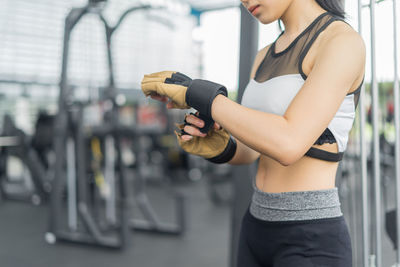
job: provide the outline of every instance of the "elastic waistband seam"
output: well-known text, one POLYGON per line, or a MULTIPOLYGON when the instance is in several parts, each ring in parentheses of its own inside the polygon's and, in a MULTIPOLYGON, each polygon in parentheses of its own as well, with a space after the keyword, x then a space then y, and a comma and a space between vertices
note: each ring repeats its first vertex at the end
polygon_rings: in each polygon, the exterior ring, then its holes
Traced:
POLYGON ((282 220, 267 220, 260 218, 259 218, 251 213, 250 209, 249 209, 245 212, 249 215, 247 215, 248 219, 252 220, 257 223, 269 224, 269 225, 290 224, 296 224, 325 223, 333 223, 343 219, 344 217, 343 213, 338 214, 330 217, 310 218, 291 220, 287 218, 288 219, 282 220))
POLYGON ((290 211, 294 211, 311 210, 317 210, 330 209, 339 208, 341 207, 340 203, 339 205, 323 207, 308 208, 292 209, 281 208, 273 207, 268 206, 260 204, 254 201, 252 201, 252 203, 260 207, 267 209, 274 210, 290 211))
POLYGON ((334 194, 338 193, 338 187, 331 188, 325 189, 314 190, 298 191, 293 191, 276 193, 272 193, 263 191, 259 189, 256 185, 256 182, 254 177, 252 180, 252 184, 255 192, 265 195, 272 198, 286 197, 289 196, 302 196, 311 194, 312 195, 321 195, 334 194))

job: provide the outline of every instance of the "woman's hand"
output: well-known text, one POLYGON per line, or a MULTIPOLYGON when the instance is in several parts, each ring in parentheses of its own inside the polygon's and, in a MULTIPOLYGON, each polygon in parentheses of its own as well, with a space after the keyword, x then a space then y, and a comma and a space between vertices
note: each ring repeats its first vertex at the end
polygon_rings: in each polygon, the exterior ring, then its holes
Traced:
MULTIPOLYGON (((208 135, 205 133, 200 132, 199 128, 202 128, 204 125, 204 121, 201 119, 191 114, 187 114, 185 118, 187 122, 192 125, 186 125, 183 129, 187 134, 182 135, 181 138, 183 141, 187 141, 191 140, 194 136, 205 137, 208 135)), ((215 122, 213 126, 214 130, 218 130, 222 128, 219 124, 215 122)), ((200 114, 196 111, 196 115, 200 114)))
POLYGON ((145 96, 152 96, 153 99, 158 99, 164 97, 168 97, 171 101, 173 108, 186 109, 190 108, 186 101, 186 93, 190 84, 191 84, 192 80, 191 78, 182 73, 173 71, 162 71, 144 75, 141 84, 141 88, 145 96))
POLYGON ((205 134, 200 131, 205 122, 203 119, 197 117, 198 115, 198 111, 197 113, 187 114, 185 116, 185 123, 180 124, 176 123, 175 125, 180 129, 180 132, 174 131, 178 141, 179 146, 188 153, 195 155, 200 156, 213 163, 225 163, 231 160, 236 151, 236 141, 231 137, 230 133, 217 123, 210 124, 213 128, 205 134))
POLYGON ((166 109, 170 109, 174 108, 174 107, 171 100, 169 102, 169 98, 167 96, 155 95, 151 95, 150 97, 155 100, 160 101, 166 103, 164 102, 168 102, 166 106, 168 108, 166 109))
MULTIPOLYGON (((141 82, 141 88, 146 97, 149 96, 157 100, 166 101, 166 97, 172 101, 167 104, 167 108, 189 109, 193 108, 200 112, 201 116, 204 116, 212 120, 211 109, 212 103, 215 97, 220 94, 227 96, 228 94, 227 90, 223 85, 206 80, 198 79, 193 80, 189 77, 182 73, 173 71, 163 71, 144 75, 144 76, 141 82)), ((206 124, 204 131, 207 131, 212 122, 211 121, 206 124)))

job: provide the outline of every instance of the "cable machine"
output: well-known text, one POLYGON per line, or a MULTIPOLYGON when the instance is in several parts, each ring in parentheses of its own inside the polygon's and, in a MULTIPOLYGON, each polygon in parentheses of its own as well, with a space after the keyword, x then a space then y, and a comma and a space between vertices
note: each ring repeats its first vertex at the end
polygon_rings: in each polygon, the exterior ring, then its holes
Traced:
MULTIPOLYGON (((55 176, 52 186, 49 225, 48 231, 45 235, 46 242, 53 244, 57 241, 64 241, 119 249, 126 246, 129 227, 126 211, 127 207, 126 172, 121 152, 121 139, 124 135, 134 138, 141 134, 148 134, 138 129, 127 129, 119 123, 118 106, 116 101, 117 91, 115 84, 112 51, 112 36, 127 16, 136 11, 163 8, 146 5, 135 6, 125 11, 114 26, 110 26, 102 14, 103 5, 106 0, 90 0, 86 6, 72 9, 65 19, 64 40, 58 109, 55 126, 55 137, 54 141, 56 157, 55 168, 55 176), (104 25, 107 45, 107 64, 109 75, 108 84, 105 89, 101 101, 107 101, 110 107, 104 116, 104 123, 100 126, 88 128, 83 126, 83 111, 86 103, 73 103, 71 96, 71 87, 68 81, 68 62, 70 39, 73 30, 80 20, 87 14, 96 14, 104 25), (87 170, 91 165, 92 176, 91 183, 87 170), (91 163, 87 162, 87 158, 91 158, 91 163), (102 170, 102 163, 104 167, 104 176, 102 170)), ((164 227, 152 211, 150 204, 146 199, 143 185, 144 181, 141 181, 142 186, 136 199, 147 220, 144 224, 131 226, 138 229, 160 232, 181 233, 183 228, 183 199, 177 194, 179 227, 164 227)))

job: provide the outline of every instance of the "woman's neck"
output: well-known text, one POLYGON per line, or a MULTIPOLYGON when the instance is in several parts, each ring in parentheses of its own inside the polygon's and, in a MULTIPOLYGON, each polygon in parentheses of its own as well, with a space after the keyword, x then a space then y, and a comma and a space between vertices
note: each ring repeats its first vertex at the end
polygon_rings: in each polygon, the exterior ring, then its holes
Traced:
POLYGON ((284 35, 288 37, 295 37, 310 25, 315 18, 327 11, 320 7, 315 0, 311 0, 307 1, 303 0, 293 0, 293 1, 285 12, 280 19, 281 19, 285 27, 285 31, 284 35))

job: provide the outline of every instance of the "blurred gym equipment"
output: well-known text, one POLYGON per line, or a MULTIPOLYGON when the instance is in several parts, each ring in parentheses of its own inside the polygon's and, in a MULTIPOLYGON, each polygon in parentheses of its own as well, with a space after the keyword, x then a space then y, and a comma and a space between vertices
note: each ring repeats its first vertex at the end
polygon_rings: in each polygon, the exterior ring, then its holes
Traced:
MULTIPOLYGON (((64 45, 57 118, 55 128, 55 150, 56 154, 55 175, 52 188, 50 218, 49 229, 45 236, 47 242, 66 241, 120 249, 126 245, 128 236, 127 199, 127 173, 122 157, 121 146, 122 138, 128 136, 134 139, 139 135, 160 134, 153 129, 130 129, 120 124, 118 111, 117 94, 114 79, 114 67, 112 57, 112 36, 127 15, 137 11, 158 8, 147 5, 135 6, 126 10, 120 17, 115 26, 110 26, 102 14, 102 8, 105 1, 90 1, 85 7, 72 9, 65 19, 64 45), (87 127, 84 123, 85 111, 90 103, 74 103, 70 96, 70 86, 68 82, 68 58, 71 33, 80 20, 87 14, 96 14, 104 25, 107 44, 107 57, 109 76, 108 85, 99 99, 105 108, 103 122, 99 125, 87 127), (65 216, 63 201, 64 192, 66 192, 66 202, 67 216, 65 216), (67 217, 68 224, 63 223, 67 217)), ((157 217, 146 197, 145 183, 139 170, 136 185, 135 198, 147 221, 134 221, 133 228, 164 233, 181 234, 183 230, 183 197, 176 193, 178 224, 172 226, 163 224, 157 217)), ((136 165, 140 169, 140 160, 136 165)))
POLYGON ((27 136, 22 130, 16 127, 11 117, 7 113, 3 119, 2 134, 3 142, 0 146, 0 188, 1 196, 6 199, 29 201, 36 205, 38 205, 47 200, 51 190, 52 170, 52 165, 46 157, 47 153, 52 149, 52 129, 53 125, 52 116, 40 112, 36 124, 34 136, 32 137, 27 136), (12 174, 11 169, 15 169, 17 163, 20 167, 19 174, 12 174))

